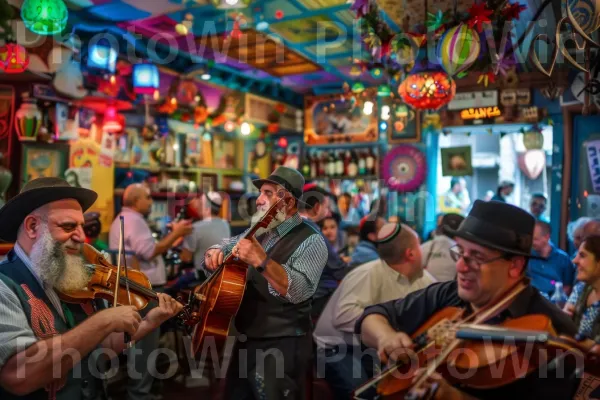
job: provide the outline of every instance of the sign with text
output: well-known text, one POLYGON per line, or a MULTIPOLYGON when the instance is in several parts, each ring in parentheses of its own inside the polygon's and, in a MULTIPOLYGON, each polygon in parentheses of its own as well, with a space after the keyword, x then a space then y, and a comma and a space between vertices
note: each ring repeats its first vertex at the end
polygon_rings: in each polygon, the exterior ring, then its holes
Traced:
POLYGON ((591 179, 594 192, 600 193, 600 140, 597 140, 588 142, 586 146, 588 163, 590 174, 591 179))
POLYGON ((501 116, 501 110, 497 107, 487 107, 483 108, 471 108, 462 110, 460 115, 463 120, 472 120, 489 119, 501 116))
POLYGON ((457 93, 453 99, 448 105, 448 110, 460 110, 472 108, 489 107, 498 106, 498 92, 495 90, 488 90, 485 91, 457 93))

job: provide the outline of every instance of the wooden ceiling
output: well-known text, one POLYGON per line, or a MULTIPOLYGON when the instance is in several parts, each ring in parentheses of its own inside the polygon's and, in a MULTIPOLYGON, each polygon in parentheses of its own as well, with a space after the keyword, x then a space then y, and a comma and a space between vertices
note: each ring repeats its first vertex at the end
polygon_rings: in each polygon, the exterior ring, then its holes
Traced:
POLYGON ((320 66, 265 34, 252 29, 241 31, 240 37, 233 37, 229 35, 218 34, 201 37, 196 39, 196 43, 201 47, 205 47, 239 61, 277 77, 312 73, 322 70, 320 66))

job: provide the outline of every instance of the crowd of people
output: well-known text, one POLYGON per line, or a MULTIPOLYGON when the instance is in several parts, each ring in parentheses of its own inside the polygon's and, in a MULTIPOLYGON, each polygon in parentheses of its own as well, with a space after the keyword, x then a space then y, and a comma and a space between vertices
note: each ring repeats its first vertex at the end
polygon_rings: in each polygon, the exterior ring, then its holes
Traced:
MULTIPOLYGON (((169 233, 157 241, 147 221, 152 205, 150 190, 143 184, 133 184, 124 191, 123 207, 110 228, 109 247, 114 256, 123 243, 129 266, 145 273, 159 301, 141 311, 131 307, 108 307, 107 301, 70 305, 65 295, 88 286, 89 274, 79 256, 85 239, 83 212, 93 204, 97 194, 87 189, 73 188, 58 178, 42 178, 28 183, 21 193, 0 209, 0 238, 16 244, 0 268, 0 398, 97 399, 103 386, 86 371, 83 378, 73 376, 73 368, 100 346, 127 353, 125 334, 129 335, 140 355, 130 354, 136 375, 127 377, 128 399, 151 399, 160 393, 160 386, 149 370, 150 354, 160 346, 161 325, 179 313, 184 306, 174 299, 181 289, 194 287, 215 275, 229 254, 249 266, 245 293, 230 334, 237 338, 226 374, 225 397, 233 399, 305 399, 308 371, 316 369, 316 377, 325 381, 336 399, 351 399, 352 393, 381 372, 386 363, 400 359, 402 353, 416 347, 413 334, 437 312, 448 307, 460 307, 467 316, 505 301, 504 310, 490 318, 491 324, 532 314, 547 315, 557 333, 575 337, 593 353, 600 338, 600 220, 582 219, 574 222, 569 231, 576 252, 570 257, 550 240, 552 226, 542 218, 546 199, 542 194, 532 197, 529 211, 504 203, 505 187, 490 201, 475 200, 467 213, 441 213, 437 226, 427 241, 401 220, 388 217, 384 201, 376 201, 358 221, 357 231, 344 229, 343 221, 349 219, 350 209, 336 207, 340 199, 314 183, 309 183, 295 170, 281 166, 267 178, 253 181, 258 190, 256 222, 274 205, 284 203, 268 229, 255 236, 233 235, 227 222, 219 217, 224 198, 215 192, 203 193, 188 204, 196 219, 173 221, 169 233), (167 280, 164 256, 176 246, 186 271, 173 282, 167 280), (74 348, 82 357, 64 360, 62 350, 47 351, 60 343, 64 349, 74 348), (43 345, 47 352, 37 363, 19 363, 20 359, 39 354, 43 345), (261 364, 257 354, 277 352, 283 364, 268 358, 261 364), (504 294, 512 289, 516 294, 506 301, 504 294), (62 368, 57 380, 51 371, 62 368)), ((545 369, 545 378, 535 373, 499 388, 489 390, 466 387, 434 373, 430 378, 436 399, 452 399, 529 397, 572 398, 581 378, 558 360, 545 369)), ((454 206, 465 212, 467 206, 460 194, 460 180, 452 188, 454 206)))

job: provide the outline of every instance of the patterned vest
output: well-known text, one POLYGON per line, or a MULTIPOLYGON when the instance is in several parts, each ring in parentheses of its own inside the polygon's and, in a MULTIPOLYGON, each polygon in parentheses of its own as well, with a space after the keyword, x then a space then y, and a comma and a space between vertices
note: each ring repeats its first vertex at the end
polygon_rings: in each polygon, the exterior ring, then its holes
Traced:
MULTIPOLYGON (((42 340, 65 333, 80 323, 93 313, 95 307, 91 304, 81 305, 62 303, 66 321, 59 314, 36 279, 24 263, 11 251, 4 262, 0 264, 0 279, 16 294, 27 317, 30 326, 36 337, 42 340)), ((88 355, 70 371, 66 378, 61 380, 57 379, 47 387, 24 396, 17 396, 6 391, 0 387, 0 399, 5 400, 22 399, 33 400, 77 400, 94 398, 98 396, 96 391, 97 381, 90 372, 89 366, 95 362, 88 355)))
MULTIPOLYGON (((587 306, 587 300, 589 296, 593 289, 592 286, 586 284, 583 289, 581 295, 578 299, 573 314, 573 320, 578 329, 580 329, 580 326, 583 315, 587 306)), ((593 323, 591 337, 588 338, 593 340, 597 343, 600 343, 600 317, 597 317, 593 323)))

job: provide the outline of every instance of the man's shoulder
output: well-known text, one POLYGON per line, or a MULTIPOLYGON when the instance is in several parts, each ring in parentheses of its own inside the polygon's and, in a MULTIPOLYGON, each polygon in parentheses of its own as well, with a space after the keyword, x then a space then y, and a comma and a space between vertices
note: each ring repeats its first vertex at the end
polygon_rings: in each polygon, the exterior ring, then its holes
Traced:
POLYGON ((378 264, 382 261, 378 258, 378 259, 361 264, 355 267, 347 273, 346 277, 350 277, 350 279, 355 279, 360 277, 365 278, 369 276, 380 276, 382 271, 381 269, 377 268, 378 264))
POLYGON ((567 313, 566 313, 541 295, 538 291, 534 289, 529 309, 529 314, 539 314, 546 315, 551 319, 553 327, 555 328, 558 334, 576 335, 577 331, 577 328, 567 313))

